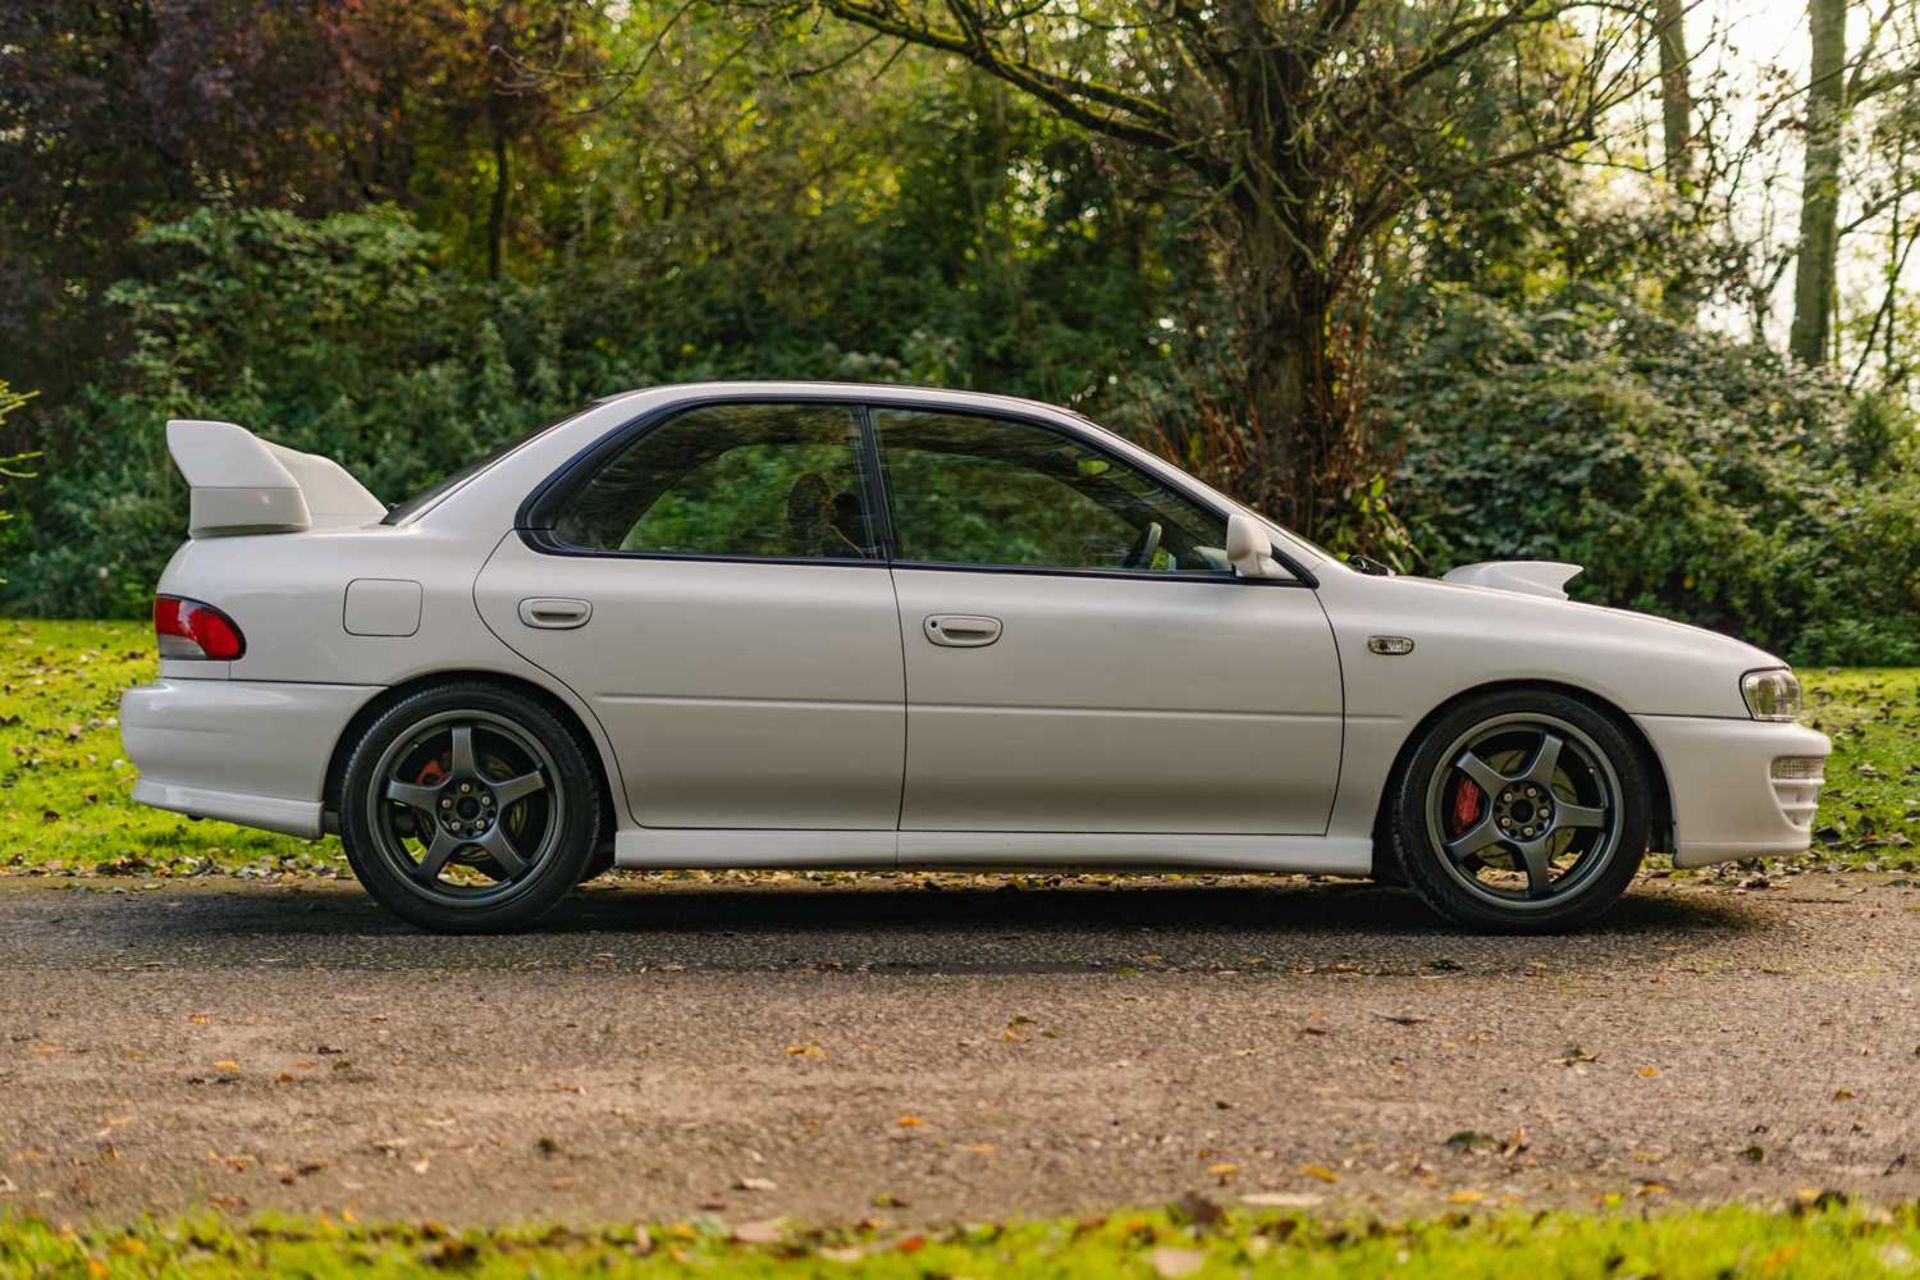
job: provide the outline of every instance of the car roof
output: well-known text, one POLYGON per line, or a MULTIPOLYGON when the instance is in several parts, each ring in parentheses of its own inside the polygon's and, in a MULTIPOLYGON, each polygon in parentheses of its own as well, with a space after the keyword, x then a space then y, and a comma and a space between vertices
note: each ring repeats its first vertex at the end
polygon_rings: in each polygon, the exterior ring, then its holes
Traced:
POLYGON ((701 382, 665 383, 612 394, 593 401, 595 408, 645 397, 664 401, 713 395, 753 397, 857 400, 870 403, 901 402, 944 405, 952 408, 1064 415, 1091 422, 1073 408, 1030 398, 934 386, 899 383, 870 383, 821 380, 711 380, 701 382))

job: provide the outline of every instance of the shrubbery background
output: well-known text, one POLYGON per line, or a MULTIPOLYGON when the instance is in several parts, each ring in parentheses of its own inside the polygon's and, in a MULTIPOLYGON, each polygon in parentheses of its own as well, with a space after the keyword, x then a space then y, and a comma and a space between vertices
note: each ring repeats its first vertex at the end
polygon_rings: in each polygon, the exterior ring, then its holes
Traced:
MULTIPOLYGON (((333 456, 390 502, 588 399, 635 385, 711 377, 810 377, 944 382, 1047 396, 1105 364, 1116 376, 1089 407, 1119 427, 1147 436, 1189 390, 1173 355, 1134 341, 1122 325, 1041 320, 1031 367, 979 357, 977 344, 933 337, 934 328, 992 324, 996 300, 930 286, 916 295, 894 282, 895 309, 833 328, 863 341, 852 350, 807 339, 808 323, 768 311, 749 324, 706 313, 670 277, 615 289, 563 277, 532 283, 474 280, 445 265, 438 242, 401 211, 383 209, 307 221, 279 211, 203 211, 145 234, 153 271, 115 283, 108 295, 128 350, 59 410, 59 461, 22 490, 29 519, 12 526, 6 604, 19 612, 58 616, 138 616, 182 531, 185 491, 166 458, 161 424, 171 415, 238 420, 294 447, 333 456)), ((1920 484, 1890 404, 1841 394, 1825 375, 1792 369, 1769 350, 1681 323, 1606 288, 1575 284, 1518 302, 1447 284, 1401 300, 1370 410, 1399 458, 1392 485, 1416 572, 1482 559, 1555 558, 1587 565, 1576 595, 1728 630, 1805 663, 1920 663, 1920 484)), ((871 278, 843 277, 834 308, 858 309, 871 278)))
MULTIPOLYGON (((0 611, 37 616, 138 617, 184 526, 186 495, 164 451, 169 416, 227 418, 342 463, 389 502, 590 399, 647 384, 713 378, 824 378, 954 385, 1067 403, 1242 494, 1270 492, 1245 398, 1245 320, 1230 237, 1175 158, 1114 144, 956 60, 867 44, 852 26, 740 16, 739 7, 370 0, 335 13, 204 0, 177 7, 52 0, 0 14, 0 502, 0 611)), ((1315 535, 1417 573, 1493 557, 1579 561, 1575 595, 1723 629, 1806 663, 1920 663, 1920 464, 1894 322, 1913 328, 1911 298, 1889 293, 1888 325, 1845 338, 1875 358, 1851 391, 1831 364, 1806 365, 1730 332, 1768 263, 1708 207, 1714 174, 1630 183, 1556 152, 1424 191, 1376 234, 1326 325, 1348 456, 1326 459, 1315 535)), ((1543 24, 1475 54, 1447 87, 1447 135, 1464 154, 1492 154, 1512 140, 1506 75, 1575 74, 1587 55, 1580 29, 1543 24)), ((1364 6, 1355 42, 1401 39, 1420 7, 1364 6)))

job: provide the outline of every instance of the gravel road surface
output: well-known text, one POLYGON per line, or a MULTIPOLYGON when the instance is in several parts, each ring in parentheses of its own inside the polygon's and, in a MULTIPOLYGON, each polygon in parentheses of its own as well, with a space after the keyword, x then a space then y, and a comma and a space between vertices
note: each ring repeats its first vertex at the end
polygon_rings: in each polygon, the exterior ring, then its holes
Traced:
POLYGON ((838 883, 781 875, 699 884, 623 876, 579 895, 538 935, 486 939, 429 937, 393 923, 348 883, 0 879, 0 1208, 87 1220, 216 1205, 475 1222, 681 1217, 915 1222, 1163 1202, 1188 1192, 1414 1213, 1463 1204, 1665 1203, 1838 1188, 1880 1199, 1920 1195, 1920 890, 1890 876, 1810 874, 1741 889, 1726 881, 1647 879, 1600 931, 1551 940, 1480 938, 1446 931, 1396 891, 1297 880, 878 878, 838 883))

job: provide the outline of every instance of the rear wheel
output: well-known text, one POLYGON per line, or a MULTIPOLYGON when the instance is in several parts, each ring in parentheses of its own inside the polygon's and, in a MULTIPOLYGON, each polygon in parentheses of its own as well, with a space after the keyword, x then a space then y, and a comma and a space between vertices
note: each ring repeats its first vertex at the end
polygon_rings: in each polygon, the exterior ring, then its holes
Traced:
POLYGON ((1597 918, 1621 896, 1637 870, 1647 847, 1650 826, 1649 784, 1638 748, 1613 720, 1579 699, 1545 690, 1516 690, 1474 697, 1447 712, 1428 729, 1393 788, 1391 824, 1395 853, 1409 885, 1437 912, 1467 927, 1500 932, 1547 932, 1576 927, 1597 918))
POLYGON ((350 863, 365 888, 386 907, 421 927, 448 932, 493 932, 523 928, 552 907, 581 880, 600 835, 600 805, 586 746, 540 701, 506 687, 464 681, 412 694, 385 711, 367 729, 349 757, 340 804, 341 834, 350 863))

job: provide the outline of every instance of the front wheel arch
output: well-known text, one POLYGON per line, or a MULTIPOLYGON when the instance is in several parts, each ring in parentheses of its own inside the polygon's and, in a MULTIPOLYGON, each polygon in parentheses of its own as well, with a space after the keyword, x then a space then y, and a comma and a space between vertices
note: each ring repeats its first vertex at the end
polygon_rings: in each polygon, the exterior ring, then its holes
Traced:
POLYGON ((1530 691, 1549 692, 1576 699, 1614 722, 1636 747, 1654 792, 1651 801, 1653 850, 1671 852, 1674 842, 1672 796, 1664 765, 1648 738, 1632 717, 1612 702, 1578 686, 1546 680, 1492 681, 1460 690, 1430 710, 1405 736, 1383 785, 1377 804, 1372 831, 1373 878, 1390 883, 1404 883, 1404 874, 1398 866, 1387 828, 1393 800, 1406 769, 1432 725, 1465 701, 1489 694, 1530 691))

